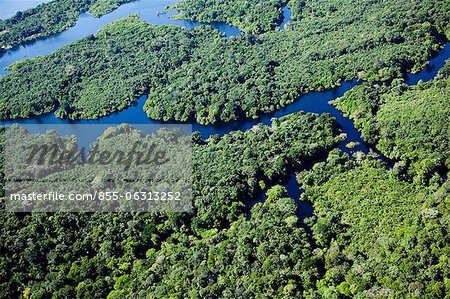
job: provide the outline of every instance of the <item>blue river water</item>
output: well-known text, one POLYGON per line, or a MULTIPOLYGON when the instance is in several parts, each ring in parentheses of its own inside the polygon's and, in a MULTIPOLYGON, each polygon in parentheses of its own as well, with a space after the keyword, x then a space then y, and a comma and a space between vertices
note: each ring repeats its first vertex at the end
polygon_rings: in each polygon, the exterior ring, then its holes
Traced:
POLYGON ((290 9, 286 6, 284 7, 283 8, 283 16, 282 21, 279 26, 280 31, 281 30, 284 30, 286 25, 292 22, 292 13, 290 9))
MULTIPOLYGON (((75 26, 59 34, 7 52, 0 59, 0 68, 3 68, 21 59, 48 54, 70 43, 94 33, 109 22, 134 13, 139 13, 141 18, 149 23, 182 26, 188 28, 193 28, 202 24, 195 22, 172 20, 176 12, 162 13, 165 8, 176 3, 176 1, 158 0, 141 0, 123 5, 113 12, 100 18, 94 18, 88 13, 81 15, 79 20, 75 26)), ((250 119, 243 119, 227 123, 204 126, 192 122, 192 130, 200 132, 204 138, 217 134, 222 136, 232 131, 245 131, 260 123, 270 125, 272 118, 285 116, 300 111, 322 114, 327 112, 335 118, 348 138, 338 146, 342 151, 352 154, 357 151, 368 153, 369 149, 354 126, 353 121, 344 117, 342 113, 329 104, 330 101, 342 96, 349 90, 361 83, 356 80, 349 82, 343 82, 340 86, 330 90, 309 93, 287 106, 256 120, 250 119), (356 146, 350 149, 345 146, 350 142, 354 142, 356 146)), ((75 120, 59 119, 52 113, 32 118, 5 122, 1 124, 11 124, 16 123, 26 125, 30 124, 41 125, 43 130, 50 124, 72 124, 70 131, 60 132, 66 134, 74 134, 82 138, 82 131, 78 125, 89 124, 105 125, 126 123, 133 124, 161 124, 161 122, 148 119, 142 108, 147 97, 143 96, 128 108, 97 120, 75 120)), ((434 78, 439 70, 450 56, 450 42, 430 62, 428 66, 418 74, 410 74, 406 76, 405 81, 408 85, 415 85, 421 80, 425 82, 434 78)), ((299 206, 298 214, 300 219, 312 216, 313 210, 310 204, 299 201, 301 190, 293 173, 284 183, 287 188, 290 197, 296 200, 299 206)), ((223 32, 227 37, 239 35, 240 31, 235 27, 220 23, 212 23, 213 27, 223 32)), ((291 11, 287 8, 283 8, 283 21, 279 29, 283 29, 291 20, 291 11)), ((263 202, 267 198, 262 194, 248 203, 249 209, 259 202, 263 202)))

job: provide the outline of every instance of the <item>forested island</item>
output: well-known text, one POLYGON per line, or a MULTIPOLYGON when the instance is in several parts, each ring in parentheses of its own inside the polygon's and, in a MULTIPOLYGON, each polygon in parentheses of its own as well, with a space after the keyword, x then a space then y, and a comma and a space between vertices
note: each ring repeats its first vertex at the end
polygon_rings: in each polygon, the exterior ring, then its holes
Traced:
POLYGON ((54 0, 50 2, 41 4, 34 8, 29 9, 23 12, 19 12, 11 18, 4 20, 0 20, 0 55, 7 50, 29 42, 61 32, 75 25, 81 13, 89 11, 96 17, 106 14, 115 9, 123 3, 134 1, 135 0, 54 0))
MULTIPOLYGON (((228 125, 234 120, 256 119, 287 106, 305 93, 333 88, 344 81, 359 79, 361 83, 330 103, 354 121, 368 150, 353 152, 343 125, 328 114, 313 114, 300 111, 242 131, 238 130, 204 139, 199 131, 192 134, 192 172, 193 211, 184 213, 7 213, 4 198, 0 202, 0 298, 334 298, 450 298, 450 124, 450 61, 446 64, 432 81, 406 85, 408 73, 416 73, 425 68, 431 59, 450 39, 450 1, 335 0, 185 0, 168 9, 179 10, 177 18, 205 22, 222 22, 239 27, 244 34, 231 38, 205 24, 190 30, 181 27, 152 25, 134 15, 112 22, 96 33, 45 56, 19 61, 10 67, 11 72, 0 78, 0 120, 28 119, 51 112, 65 120, 97 119, 127 108, 143 95, 148 95, 143 111, 153 120, 228 125), (294 172, 301 191, 300 198, 291 196, 285 182, 294 172), (292 10, 293 22, 280 31, 283 7, 292 10), (298 208, 302 204, 311 204, 312 216, 298 208)), ((100 16, 125 1, 52 1, 0 23, 15 28, 7 45, 67 29, 67 12, 73 21, 85 10, 100 16), (55 17, 36 35, 21 35, 48 14, 55 17)), ((128 125, 121 125, 96 140, 106 150, 125 143, 128 125)), ((14 139, 19 143, 36 139, 33 134, 15 126, 14 139)), ((4 180, 4 127, 0 127, 0 180, 4 180)), ((66 147, 77 146, 77 137, 59 137, 47 132, 43 138, 59 138, 66 147)), ((72 178, 75 174, 61 169, 55 176, 72 178)), ((2 183, 0 197, 6 196, 2 183)))

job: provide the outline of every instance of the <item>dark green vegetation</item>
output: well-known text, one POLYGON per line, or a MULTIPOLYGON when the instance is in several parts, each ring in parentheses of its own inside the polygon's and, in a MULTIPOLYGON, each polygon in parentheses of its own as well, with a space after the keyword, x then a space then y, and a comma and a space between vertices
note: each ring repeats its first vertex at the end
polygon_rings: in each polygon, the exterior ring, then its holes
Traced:
POLYGON ((333 152, 326 163, 317 164, 312 171, 301 179, 305 192, 305 198, 314 202, 315 216, 313 221, 313 236, 319 248, 316 253, 324 265, 323 273, 317 283, 317 289, 322 298, 447 298, 450 291, 450 186, 448 182, 440 187, 427 187, 398 180, 395 171, 386 171, 380 161, 366 159, 358 163, 349 161, 337 152, 333 152))
MULTIPOLYGON (((2 118, 27 117, 31 115, 49 112, 59 107, 56 113, 59 117, 82 118, 97 118, 125 108, 152 86, 164 85, 171 71, 181 66, 192 54, 198 44, 206 44, 220 38, 219 32, 206 28, 189 31, 174 26, 152 26, 140 20, 135 15, 108 25, 95 36, 91 36, 46 56, 17 63, 12 68, 12 74, 6 76, 0 81, 2 118)), ((186 116, 179 115, 178 118, 186 120, 186 116)))
POLYGON ((255 118, 286 105, 308 91, 334 87, 342 81, 360 76, 368 80, 387 80, 400 76, 406 70, 416 71, 422 68, 431 54, 438 50, 442 44, 450 9, 447 1, 388 1, 352 2, 341 0, 307 1, 300 11, 299 21, 283 31, 272 31, 259 35, 246 35, 228 39, 208 27, 197 28, 191 31, 172 27, 152 26, 134 17, 124 19, 109 25, 97 34, 65 47, 50 55, 21 62, 12 67, 12 73, 0 80, 0 107, 3 118, 26 117, 51 111, 59 107, 57 115, 61 117, 82 118, 96 118, 126 107, 140 95, 148 93, 149 97, 145 110, 151 118, 161 120, 195 120, 202 124, 233 120, 243 116, 255 118))
POLYGON ((400 172, 415 177, 417 181, 435 183, 440 181, 440 175, 446 175, 450 168, 450 64, 447 64, 440 72, 436 79, 425 84, 421 82, 415 86, 408 87, 400 80, 396 80, 390 86, 365 84, 350 91, 343 97, 335 101, 336 106, 351 118, 356 120, 355 125, 362 133, 363 138, 370 143, 375 145, 378 150, 392 160, 397 161, 396 170, 400 172))
POLYGON ((274 29, 281 22, 282 16, 282 8, 285 4, 286 0, 247 0, 239 1, 229 0, 225 1, 209 0, 183 0, 170 9, 182 11, 175 17, 178 19, 183 19, 208 23, 215 21, 223 22, 234 25, 246 32, 257 33, 265 32, 274 29))
POLYGON ((134 263, 131 273, 123 275, 118 279, 109 298, 122 298, 134 295, 140 298, 179 298, 183 297, 199 298, 301 298, 312 291, 318 272, 316 264, 317 257, 312 254, 309 238, 304 229, 299 227, 296 212, 297 206, 294 200, 286 197, 286 191, 283 187, 277 186, 268 191, 268 201, 253 207, 251 221, 242 216, 231 224, 229 228, 218 231, 214 230, 205 231, 195 237, 182 232, 174 234, 162 245, 160 250, 149 250, 145 259, 134 263))
POLYGON ((257 191, 260 181, 275 182, 291 168, 331 149, 338 139, 335 125, 329 117, 298 113, 274 121, 272 127, 260 125, 247 132, 234 132, 222 138, 216 137, 203 141, 194 134, 194 212, 190 214, 173 214, 151 213, 142 214, 120 213, 98 213, 18 214, 1 212, 1 228, 0 297, 16 297, 20 294, 30 298, 66 297, 79 298, 106 297, 111 291, 111 298, 117 298, 149 294, 159 298, 188 294, 194 298, 215 297, 264 296, 300 295, 309 290, 317 273, 307 236, 297 222, 295 201, 286 197, 286 191, 278 187, 269 192, 269 201, 254 208, 252 220, 246 220, 246 203, 257 191))
POLYGON ((25 11, 16 13, 16 15, 6 20, 0 20, 0 54, 6 50, 42 37, 46 37, 64 31, 70 27, 74 26, 80 14, 89 11, 96 17, 106 14, 115 9, 123 3, 134 1, 135 0, 55 0, 50 2, 41 4, 38 6, 25 11))

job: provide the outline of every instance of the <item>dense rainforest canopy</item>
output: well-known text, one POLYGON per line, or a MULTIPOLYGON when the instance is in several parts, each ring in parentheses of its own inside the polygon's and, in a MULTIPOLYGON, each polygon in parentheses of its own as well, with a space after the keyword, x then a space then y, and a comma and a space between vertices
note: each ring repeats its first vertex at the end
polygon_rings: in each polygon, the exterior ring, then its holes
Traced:
POLYGON ((115 9, 123 3, 134 1, 135 0, 54 0, 50 2, 41 4, 34 8, 29 9, 23 12, 19 12, 14 16, 5 20, 0 20, 0 55, 6 50, 28 42, 64 31, 75 24, 80 14, 89 11, 96 17, 106 14, 115 9))
POLYGON ((161 120, 176 120, 185 121, 193 119, 202 124, 233 120, 243 116, 255 118, 286 105, 295 100, 304 92, 334 87, 339 83, 359 76, 368 80, 387 80, 400 76, 406 70, 416 71, 422 68, 431 54, 441 47, 450 9, 447 1, 390 1, 352 2, 342 0, 306 1, 296 22, 284 31, 272 31, 259 35, 248 34, 229 39, 207 26, 190 30, 165 26, 152 26, 132 16, 110 24, 95 35, 69 45, 49 55, 19 62, 12 67, 12 72, 0 80, 0 105, 3 119, 23 117, 49 112, 56 109, 58 117, 83 118, 96 118, 126 107, 140 96, 148 93, 149 97, 145 109, 150 118, 161 120))
MULTIPOLYGON (((340 139, 334 122, 329 116, 298 113, 279 119, 274 119, 272 126, 259 125, 246 132, 233 132, 221 138, 216 136, 204 141, 194 134, 193 171, 194 213, 187 214, 144 213, 140 214, 124 213, 49 213, 17 214, 1 211, 1 227, 0 298, 27 293, 37 298, 65 296, 74 298, 105 297, 114 289, 112 299, 129 290, 138 291, 126 277, 141 274, 132 272, 145 264, 152 275, 140 278, 146 287, 138 286, 140 292, 155 292, 156 297, 192 292, 192 296, 200 298, 220 290, 224 296, 248 292, 247 296, 263 293, 271 294, 284 293, 301 294, 307 287, 299 279, 310 285, 314 269, 303 271, 311 262, 312 257, 303 231, 297 223, 295 201, 286 198, 285 191, 277 189, 269 195, 270 199, 265 206, 256 208, 252 220, 248 223, 246 202, 261 190, 261 185, 275 184, 288 170, 332 149, 340 139), (183 271, 191 267, 192 272, 206 271, 197 275, 198 285, 180 286, 181 279, 188 283, 185 276, 164 280, 167 285, 159 282, 172 271, 183 271), (211 260, 206 270, 192 268, 206 263, 205 243, 211 244, 211 260), (240 275, 253 267, 252 283, 256 284, 253 290, 245 290, 249 283, 240 275), (256 274, 264 263, 267 277, 273 280, 273 284, 268 285, 256 274), (242 281, 232 289, 221 277, 227 275, 229 281, 242 281), (272 264, 276 264, 280 275, 273 274, 272 264), (282 264, 272 259, 284 255, 282 264), (260 247, 257 251, 253 242, 258 242, 260 247), (216 268, 222 261, 225 268, 216 268), (184 252, 183 246, 189 246, 189 251, 184 252), (212 245, 215 241, 218 245, 215 250, 212 245), (161 265, 167 257, 167 266, 161 265), (299 243, 291 243, 294 237, 299 243), (212 279, 217 285, 210 286, 212 279)), ((111 137, 98 139, 109 147, 120 146, 120 142, 111 143, 110 138, 120 138, 126 131, 118 130, 111 137)), ((17 133, 19 139, 28 140, 33 137, 22 131, 17 133)), ((66 171, 61 171, 60 177, 67 177, 66 171)), ((73 143, 73 137, 64 142, 73 143)), ((190 277, 194 274, 183 272, 190 277)))
POLYGON ((435 79, 427 83, 421 82, 417 85, 409 87, 401 80, 397 80, 388 85, 366 84, 355 88, 334 102, 336 106, 351 118, 355 120, 355 125, 362 133, 363 138, 375 146, 379 151, 392 160, 397 161, 396 170, 421 182, 440 181, 441 176, 447 176, 450 168, 450 63, 446 64, 435 79))
POLYGON ((450 291, 450 212, 450 186, 448 181, 440 187, 436 186, 428 187, 399 180, 398 175, 394 170, 386 171, 383 164, 376 160, 366 159, 357 162, 349 160, 338 152, 332 152, 325 163, 316 164, 310 173, 302 176, 300 180, 305 190, 304 198, 313 202, 316 216, 311 221, 314 239, 318 247, 316 254, 321 258, 324 266, 323 272, 316 285, 318 291, 322 298, 448 298, 450 291))

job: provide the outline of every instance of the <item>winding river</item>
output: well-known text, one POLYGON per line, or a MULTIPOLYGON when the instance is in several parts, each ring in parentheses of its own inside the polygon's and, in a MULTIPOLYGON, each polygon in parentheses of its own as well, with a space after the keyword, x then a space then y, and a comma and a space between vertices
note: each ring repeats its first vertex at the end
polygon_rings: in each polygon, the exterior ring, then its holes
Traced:
MULTIPOLYGON (((188 28, 193 28, 203 24, 196 22, 172 20, 175 12, 160 14, 166 7, 175 4, 176 0, 141 0, 123 5, 111 13, 99 18, 94 18, 88 13, 82 14, 75 26, 59 34, 53 36, 7 52, 0 58, 0 68, 3 68, 19 60, 51 53, 63 46, 94 33, 109 22, 138 12, 142 19, 153 24, 168 24, 182 26, 188 28)), ((204 138, 216 134, 223 135, 236 130, 246 131, 259 123, 270 124, 273 117, 280 117, 300 111, 316 113, 328 113, 336 118, 342 129, 347 135, 347 140, 338 146, 342 151, 352 154, 358 150, 368 154, 369 148, 362 139, 360 133, 355 129, 353 121, 346 118, 328 102, 341 96, 347 91, 361 83, 356 80, 349 82, 343 82, 341 86, 330 90, 318 92, 311 92, 303 96, 299 100, 257 120, 244 119, 228 123, 204 126, 195 123, 191 124, 194 131, 199 131, 204 138), (358 145, 351 149, 344 146, 350 142, 354 142, 358 145)), ((77 124, 101 124, 105 125, 125 123, 136 124, 162 124, 158 121, 149 120, 143 110, 146 96, 139 99, 135 104, 124 110, 96 120, 84 120, 70 121, 66 119, 59 119, 52 113, 32 118, 5 122, 1 124, 13 124, 11 123, 42 125, 43 128, 47 124, 73 124, 73 132, 64 132, 77 135, 77 124)), ((418 74, 409 74, 404 81, 409 85, 417 84, 421 80, 425 82, 434 78, 441 67, 445 64, 445 60, 450 57, 450 42, 430 62, 428 66, 418 74)), ((301 191, 294 174, 285 182, 290 197, 296 199, 299 206, 298 215, 301 220, 312 215, 312 207, 306 203, 298 201, 301 191)), ((240 31, 235 27, 220 23, 212 23, 211 26, 221 31, 228 37, 239 35, 240 31)), ((291 22, 291 12, 285 7, 282 12, 284 17, 280 29, 285 28, 285 24, 291 22)), ((248 203, 250 209, 254 204, 264 201, 266 196, 262 195, 248 203)), ((7 71, 1 70, 0 74, 6 75, 7 71)))

